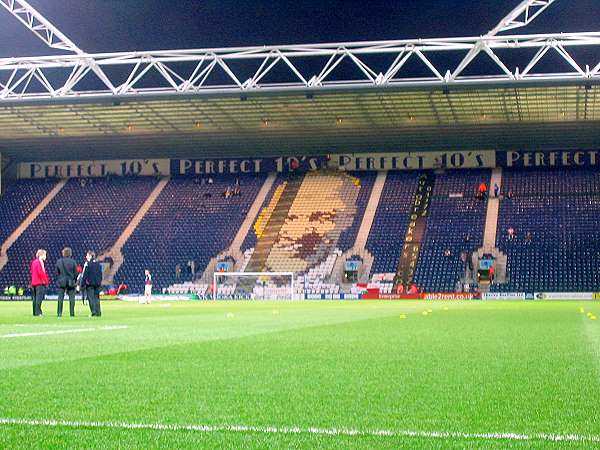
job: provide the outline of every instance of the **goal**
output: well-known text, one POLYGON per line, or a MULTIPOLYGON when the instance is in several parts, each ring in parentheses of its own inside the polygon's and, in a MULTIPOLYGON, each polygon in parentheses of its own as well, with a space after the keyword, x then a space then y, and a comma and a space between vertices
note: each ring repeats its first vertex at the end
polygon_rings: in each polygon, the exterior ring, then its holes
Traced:
POLYGON ((213 277, 214 295, 215 300, 233 299, 234 300, 295 300, 295 276, 293 272, 215 272, 213 277))

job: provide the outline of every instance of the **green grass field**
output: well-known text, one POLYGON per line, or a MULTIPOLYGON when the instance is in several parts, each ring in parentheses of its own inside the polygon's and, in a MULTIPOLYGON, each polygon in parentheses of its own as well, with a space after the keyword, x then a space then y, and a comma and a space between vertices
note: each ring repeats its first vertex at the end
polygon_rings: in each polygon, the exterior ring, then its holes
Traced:
POLYGON ((600 302, 395 302, 242 302, 104 303, 102 319, 90 319, 80 303, 77 318, 52 316, 56 303, 45 302, 46 317, 33 319, 29 303, 0 303, 0 448, 440 448, 588 448, 600 445, 600 320, 594 321, 586 313, 600 314, 600 302))

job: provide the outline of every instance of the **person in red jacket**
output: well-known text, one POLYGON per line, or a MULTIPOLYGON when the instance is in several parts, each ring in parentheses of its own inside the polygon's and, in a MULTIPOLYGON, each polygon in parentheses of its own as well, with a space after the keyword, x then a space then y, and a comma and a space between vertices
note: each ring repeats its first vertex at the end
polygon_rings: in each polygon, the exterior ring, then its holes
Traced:
POLYGON ((493 284, 495 276, 495 267, 493 266, 492 265, 489 269, 489 274, 490 284, 493 284))
POLYGON ((413 282, 410 287, 407 293, 409 294, 407 295, 417 295, 419 292, 417 285, 413 282))
POLYGON ((39 249, 36 253, 36 257, 31 264, 31 279, 32 293, 33 313, 34 317, 43 316, 42 309, 42 303, 45 298, 47 287, 49 283, 49 278, 45 266, 46 257, 47 255, 45 250, 39 249))
POLYGON ((485 199, 485 198, 487 194, 487 186, 485 182, 481 182, 478 189, 478 194, 481 199, 485 199))
POLYGON ((399 283, 396 290, 396 294, 400 296, 405 294, 405 287, 403 283, 399 283))

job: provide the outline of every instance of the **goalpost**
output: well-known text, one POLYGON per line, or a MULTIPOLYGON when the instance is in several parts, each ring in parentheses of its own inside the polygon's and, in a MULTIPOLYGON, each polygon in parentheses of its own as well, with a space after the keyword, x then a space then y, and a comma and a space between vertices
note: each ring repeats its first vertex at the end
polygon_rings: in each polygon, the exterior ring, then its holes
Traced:
POLYGON ((213 276, 213 298, 216 300, 226 299, 243 300, 295 300, 295 274, 292 272, 215 272, 213 276))

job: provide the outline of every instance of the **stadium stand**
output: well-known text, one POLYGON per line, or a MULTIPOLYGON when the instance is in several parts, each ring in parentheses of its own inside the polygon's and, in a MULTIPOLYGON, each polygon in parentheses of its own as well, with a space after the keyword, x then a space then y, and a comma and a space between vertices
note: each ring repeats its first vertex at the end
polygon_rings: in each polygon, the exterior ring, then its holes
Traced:
MULTIPOLYGON (((269 239, 267 253, 261 254, 260 262, 254 253, 249 264, 250 271, 263 270, 274 272, 295 272, 299 274, 297 287, 312 292, 336 293, 340 288, 328 282, 337 258, 354 243, 376 174, 366 173, 356 173, 320 172, 307 174, 300 178, 286 180, 287 187, 280 185, 274 190, 272 199, 259 217, 257 222, 265 221, 265 236, 261 236, 261 240, 269 239)), ((255 227, 254 233, 262 233, 263 227, 255 227)), ((256 245, 262 247, 263 242, 259 240, 256 245)), ((251 237, 245 242, 251 242, 251 237)))
POLYGON ((341 233, 337 248, 344 252, 350 249, 354 243, 364 214, 366 209, 377 174, 376 172, 353 172, 352 175, 360 180, 360 184, 361 188, 356 203, 356 213, 352 225, 341 233))
POLYGON ((235 195, 225 198, 224 193, 228 189, 233 190, 237 178, 228 176, 213 176, 209 179, 174 178, 168 183, 124 246, 123 251, 125 260, 115 277, 115 282, 125 281, 129 285, 132 292, 141 292, 144 284, 143 270, 148 268, 153 275, 153 284, 156 290, 160 290, 178 282, 191 281, 192 274, 186 271, 189 261, 194 261, 195 273, 202 273, 210 259, 229 246, 264 181, 265 176, 243 175, 238 177, 240 184, 240 195, 235 195), (175 268, 179 264, 182 270, 181 276, 177 279, 175 268))
MULTIPOLYGON (((109 248, 146 198, 156 182, 155 178, 116 177, 109 179, 102 178, 88 179, 71 179, 24 232, 10 249, 8 263, 0 273, 0 285, 15 284, 26 287, 29 283, 29 265, 35 254, 36 249, 45 248, 48 252, 47 266, 52 277, 54 264, 64 246, 70 246, 73 250, 75 258, 82 262, 85 253, 89 248, 99 253, 109 248)), ((16 183, 27 194, 33 185, 43 183, 34 181, 16 183)), ((45 187, 38 194, 27 195, 29 199, 27 206, 34 203, 44 191, 45 187)))
POLYGON ((503 192, 512 192, 512 198, 504 198, 501 203, 497 240, 497 245, 508 254, 508 283, 492 288, 497 291, 592 291, 597 288, 600 278, 597 268, 600 261, 600 229, 597 224, 600 213, 600 171, 589 169, 554 170, 550 169, 532 169, 528 170, 505 170, 503 176, 503 192), (515 236, 511 238, 508 234, 508 228, 513 228, 515 236), (527 239, 527 233, 531 233, 531 240, 527 239))
POLYGON ((302 273, 326 260, 329 254, 338 246, 342 233, 353 225, 357 210, 358 193, 361 189, 360 179, 344 174, 315 174, 306 175, 289 211, 288 215, 281 229, 277 240, 266 261, 268 269, 272 271, 292 271, 302 273))
POLYGON ((272 211, 272 209, 281 193, 286 176, 282 174, 278 174, 262 205, 259 216, 255 221, 252 231, 247 234, 242 244, 241 248, 242 252, 245 252, 256 247, 257 239, 257 233, 260 234, 264 225, 268 220, 272 211), (279 195, 275 193, 279 191, 279 195))
MULTIPOLYGON (((589 169, 554 170, 550 169, 506 169, 503 173, 496 246, 508 256, 507 283, 490 287, 494 291, 593 291, 600 281, 600 276, 595 269, 600 261, 600 234, 596 220, 600 213, 600 171, 589 169), (507 228, 515 228, 515 238, 508 237, 507 228)), ((241 194, 225 198, 222 193, 235 186, 236 176, 212 176, 212 181, 189 178, 171 179, 123 247, 125 259, 114 281, 128 283, 131 292, 141 292, 143 285, 143 268, 149 268, 153 274, 156 291, 171 286, 170 292, 176 294, 197 293, 201 298, 208 293, 209 281, 194 282, 187 263, 193 260, 196 274, 201 274, 208 262, 231 243, 264 182, 266 175, 239 176, 241 194)), ((376 172, 349 173, 323 171, 298 175, 278 175, 242 247, 245 262, 240 266, 243 271, 278 207, 284 215, 264 256, 264 271, 297 272, 297 292, 335 294, 341 291, 332 274, 342 255, 352 248, 374 184, 376 172)), ((48 248, 50 268, 63 246, 70 245, 79 261, 88 247, 100 253, 110 248, 159 181, 151 177, 70 179, 9 248, 7 265, 0 272, 0 285, 28 285, 30 259, 37 248, 48 248)), ((474 252, 482 247, 487 202, 474 197, 478 184, 490 179, 490 170, 464 170, 441 173, 437 175, 415 277, 417 285, 427 291, 456 291, 466 268, 460 252, 474 252)), ((384 293, 391 293, 420 172, 388 172, 366 246, 374 258, 369 281, 384 293)), ((0 240, 4 241, 57 184, 57 180, 21 180, 10 184, 0 199, 0 240)))
POLYGON ((473 252, 482 246, 487 201, 475 197, 476 189, 480 182, 488 183, 490 178, 490 170, 471 170, 469 171, 451 171, 437 177, 433 192, 424 239, 420 251, 415 277, 416 284, 428 291, 441 292, 454 292, 457 288, 457 282, 464 276, 465 264, 460 257, 461 252, 473 252))
POLYGON ((56 184, 56 180, 19 180, 9 184, 0 198, 0 244, 4 242, 7 238, 19 225, 26 217, 42 200, 56 184))
POLYGON ((417 185, 419 173, 415 172, 389 172, 367 243, 367 248, 375 259, 371 270, 372 274, 385 273, 396 273, 398 262, 400 257, 409 219, 409 214, 417 185))

